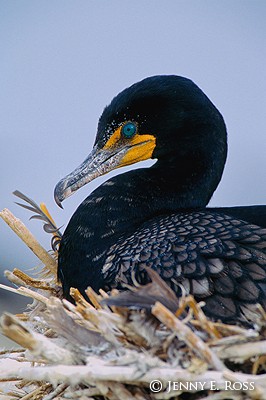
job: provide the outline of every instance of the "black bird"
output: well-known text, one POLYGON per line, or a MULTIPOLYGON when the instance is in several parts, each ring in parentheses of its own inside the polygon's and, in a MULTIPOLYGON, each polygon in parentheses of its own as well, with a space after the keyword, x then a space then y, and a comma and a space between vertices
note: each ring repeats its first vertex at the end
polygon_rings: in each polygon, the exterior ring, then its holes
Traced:
POLYGON ((83 201, 72 217, 64 233, 59 250, 58 276, 63 286, 64 295, 70 299, 70 287, 78 288, 82 293, 90 285, 94 290, 115 288, 125 289, 124 284, 132 284, 132 273, 141 285, 149 281, 145 267, 151 267, 170 285, 177 295, 181 296, 182 288, 206 303, 204 310, 207 315, 216 320, 232 323, 246 323, 256 302, 266 306, 266 228, 266 206, 222 208, 206 208, 208 203, 222 176, 227 153, 227 131, 222 115, 203 92, 191 80, 177 76, 153 76, 145 79, 122 91, 104 110, 99 120, 97 135, 91 154, 77 169, 59 182, 55 189, 55 199, 58 205, 80 187, 96 178, 116 168, 151 158, 158 160, 152 167, 134 170, 112 178, 100 186, 83 201))

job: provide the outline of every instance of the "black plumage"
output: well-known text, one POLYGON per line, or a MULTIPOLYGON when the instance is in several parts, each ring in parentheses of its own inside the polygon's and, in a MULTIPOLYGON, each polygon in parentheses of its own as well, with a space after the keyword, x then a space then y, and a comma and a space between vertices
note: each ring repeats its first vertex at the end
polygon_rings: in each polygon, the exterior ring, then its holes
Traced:
POLYGON ((55 190, 55 198, 58 204, 80 187, 98 176, 116 168, 149 158, 154 158, 158 161, 150 168, 134 170, 112 178, 96 189, 77 209, 65 230, 59 251, 59 265, 58 274, 63 286, 64 295, 69 298, 70 287, 76 287, 83 292, 89 286, 95 289, 125 288, 124 283, 132 285, 132 272, 139 283, 145 284, 149 279, 145 268, 150 267, 159 273, 179 297, 184 290, 206 303, 204 310, 210 317, 232 323, 248 321, 248 313, 255 303, 266 304, 266 228, 266 206, 219 208, 206 208, 209 201, 221 178, 227 153, 227 139, 226 128, 221 114, 202 91, 190 80, 176 76, 155 76, 136 83, 116 96, 100 117, 96 139, 92 153, 76 170, 58 183, 55 190))

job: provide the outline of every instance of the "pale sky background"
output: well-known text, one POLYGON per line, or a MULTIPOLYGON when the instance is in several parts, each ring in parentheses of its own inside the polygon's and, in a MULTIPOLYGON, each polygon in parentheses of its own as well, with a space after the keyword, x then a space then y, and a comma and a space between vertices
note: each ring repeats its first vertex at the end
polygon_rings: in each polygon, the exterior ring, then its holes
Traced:
MULTIPOLYGON (((7 207, 28 226, 45 247, 49 248, 49 235, 42 233, 42 224, 38 221, 28 221, 31 214, 15 205, 12 193, 16 188, 39 202, 44 201, 58 224, 65 226, 79 203, 101 182, 108 177, 101 178, 79 190, 74 196, 64 202, 64 210, 58 209, 53 199, 53 188, 59 180, 80 164, 92 148, 98 120, 103 108, 120 91, 133 83, 151 75, 162 74, 175 74, 189 77, 202 88, 222 113, 227 125, 229 137, 229 154, 226 169, 221 183, 212 200, 211 204, 216 206, 266 204, 266 132, 265 125, 266 89, 266 1, 260 0, 103 0, 0 0, 0 176, 1 184, 0 209, 7 207)), ((38 264, 37 260, 12 232, 0 220, 0 270, 18 268, 30 268, 38 264)), ((6 294, 1 290, 0 299, 3 307, 10 310, 17 296, 13 295, 6 305, 6 294)))

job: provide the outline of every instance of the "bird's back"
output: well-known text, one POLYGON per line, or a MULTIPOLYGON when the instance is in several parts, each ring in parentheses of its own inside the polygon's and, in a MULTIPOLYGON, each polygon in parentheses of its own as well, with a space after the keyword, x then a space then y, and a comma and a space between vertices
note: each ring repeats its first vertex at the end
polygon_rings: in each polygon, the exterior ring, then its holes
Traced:
POLYGON ((92 286, 96 291, 102 288, 109 289, 113 287, 123 288, 123 283, 132 284, 132 274, 141 283, 147 282, 146 266, 151 267, 172 287, 179 297, 182 292, 181 285, 187 293, 192 293, 197 300, 204 300, 206 313, 212 318, 234 323, 245 321, 250 307, 257 303, 265 305, 266 267, 266 230, 256 225, 266 225, 266 208, 243 208, 207 209, 207 205, 221 179, 227 155, 227 130, 222 115, 200 88, 187 78, 172 75, 149 77, 125 89, 115 97, 100 116, 94 147, 83 163, 59 182, 55 189, 55 198, 58 204, 82 186, 99 176, 117 168, 148 159, 157 159, 156 163, 150 168, 131 171, 109 180, 94 191, 78 208, 65 231, 59 251, 59 264, 58 275, 63 285, 63 294, 69 298, 70 287, 76 287, 84 293, 87 286, 92 286))
POLYGON ((148 279, 145 267, 152 267, 172 288, 179 297, 182 293, 182 288, 188 293, 192 293, 197 300, 202 300, 206 303, 204 310, 209 317, 232 323, 237 320, 245 322, 250 305, 258 303, 266 305, 266 229, 257 226, 224 214, 219 214, 206 210, 201 211, 185 212, 155 218, 146 222, 130 236, 122 237, 108 252, 103 269, 104 281, 112 287, 123 288, 123 284, 132 284, 132 275, 139 283, 146 284, 148 279))

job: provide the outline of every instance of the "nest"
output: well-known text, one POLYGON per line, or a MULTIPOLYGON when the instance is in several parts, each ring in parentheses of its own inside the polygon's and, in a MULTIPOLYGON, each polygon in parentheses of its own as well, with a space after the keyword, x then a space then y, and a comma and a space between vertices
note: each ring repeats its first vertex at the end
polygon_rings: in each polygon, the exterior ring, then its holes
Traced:
MULTIPOLYGON (((233 399, 266 399, 266 316, 259 304, 253 330, 211 321, 204 314, 201 303, 196 303, 192 296, 178 298, 153 270, 147 270, 152 282, 144 286, 129 287, 127 291, 106 293, 102 290, 98 295, 89 287, 86 292, 89 302, 75 289, 71 289, 71 295, 75 301, 74 305, 62 298, 62 290, 56 278, 56 252, 46 252, 23 224, 5 209, 0 215, 40 259, 44 268, 32 277, 17 269, 5 272, 6 276, 17 288, 0 285, 5 289, 32 299, 32 303, 23 314, 15 315, 4 313, 1 318, 1 329, 3 334, 18 344, 21 348, 0 351, 0 399, 43 400, 60 399, 86 399, 111 400, 177 399, 181 400, 202 399, 210 400, 233 399)), ((58 245, 59 230, 49 228, 51 221, 42 205, 37 211, 45 214, 47 231, 52 233, 58 245)), ((36 211, 36 203, 31 202, 31 211, 36 211)))

